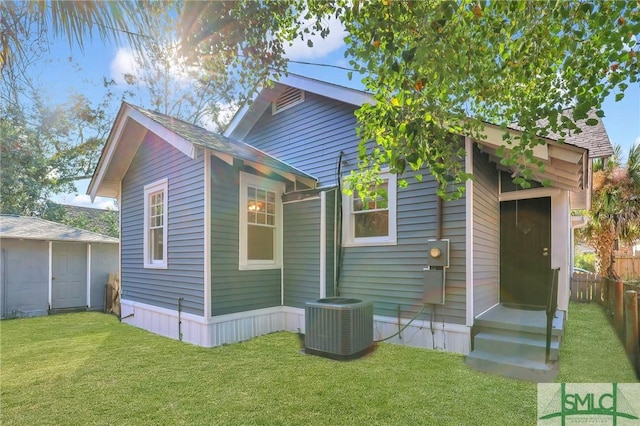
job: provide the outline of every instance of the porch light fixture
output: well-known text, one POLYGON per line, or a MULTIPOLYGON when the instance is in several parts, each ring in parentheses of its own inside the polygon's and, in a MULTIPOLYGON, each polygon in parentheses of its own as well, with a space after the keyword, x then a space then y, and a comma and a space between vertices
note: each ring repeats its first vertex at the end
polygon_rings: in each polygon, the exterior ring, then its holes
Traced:
POLYGON ((255 212, 263 210, 262 209, 261 203, 250 202, 248 206, 248 210, 251 212, 255 212))

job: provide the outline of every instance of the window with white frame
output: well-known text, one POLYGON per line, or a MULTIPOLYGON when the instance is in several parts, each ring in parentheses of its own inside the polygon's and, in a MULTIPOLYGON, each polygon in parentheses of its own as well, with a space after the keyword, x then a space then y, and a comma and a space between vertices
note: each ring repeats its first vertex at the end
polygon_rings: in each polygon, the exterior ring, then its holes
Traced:
POLYGON ((282 229, 282 204, 281 197, 284 192, 285 187, 283 183, 242 172, 240 172, 240 204, 239 209, 240 215, 239 228, 239 269, 269 269, 281 267, 282 229))
POLYGON ((391 245, 396 244, 396 194, 397 182, 396 175, 384 171, 380 176, 383 182, 376 187, 376 197, 362 199, 356 191, 350 196, 344 195, 343 200, 344 223, 343 228, 343 245, 348 246, 383 245, 391 245))
POLYGON ((167 204, 168 182, 167 178, 160 181, 144 186, 144 240, 143 247, 145 268, 152 268, 167 269, 167 204))

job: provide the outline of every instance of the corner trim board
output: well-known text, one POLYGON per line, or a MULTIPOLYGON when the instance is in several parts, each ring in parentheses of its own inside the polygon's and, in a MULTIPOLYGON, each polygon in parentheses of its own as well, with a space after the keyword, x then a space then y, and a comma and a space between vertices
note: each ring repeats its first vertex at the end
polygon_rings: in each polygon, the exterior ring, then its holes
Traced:
POLYGON ((87 243, 86 266, 87 267, 86 274, 86 300, 87 308, 91 308, 91 263, 92 247, 90 243, 87 243))
POLYGON ((326 256, 326 192, 322 191, 320 194, 320 243, 320 255, 319 264, 320 270, 319 275, 319 296, 321 299, 326 297, 326 265, 327 261, 326 256))
POLYGON ((204 192, 203 196, 204 204, 204 265, 203 292, 204 290, 204 308, 203 312, 204 318, 210 318, 212 308, 211 267, 211 154, 205 150, 203 154, 204 158, 203 162, 204 166, 204 192))
MULTIPOLYGON (((474 205, 473 201, 474 193, 474 187, 473 182, 470 178, 465 184, 466 210, 465 214, 466 218, 466 266, 465 270, 466 276, 466 326, 472 326, 474 322, 474 237, 474 227, 473 216, 474 205)), ((466 152, 465 161, 465 168, 467 173, 473 173, 473 149, 474 145, 470 137, 465 137, 465 148, 466 152)))

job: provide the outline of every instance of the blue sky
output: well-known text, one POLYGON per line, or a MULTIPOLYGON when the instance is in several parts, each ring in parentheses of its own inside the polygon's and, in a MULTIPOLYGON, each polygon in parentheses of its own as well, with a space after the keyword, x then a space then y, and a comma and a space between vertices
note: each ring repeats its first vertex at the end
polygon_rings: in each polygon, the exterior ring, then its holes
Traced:
MULTIPOLYGON (((70 91, 84 94, 91 99, 99 98, 102 93, 101 86, 102 76, 112 78, 117 81, 122 81, 122 73, 131 71, 131 54, 126 48, 103 44, 98 41, 86 44, 84 52, 76 47, 70 47, 66 40, 59 40, 53 44, 49 53, 50 61, 45 67, 32 71, 36 81, 51 98, 61 102, 70 91), (81 67, 81 71, 76 71, 66 59, 71 55, 81 67)), ((628 88, 622 101, 615 103, 613 94, 606 100, 603 106, 605 113, 604 123, 613 145, 621 145, 625 154, 633 144, 640 143, 640 83, 628 88)), ((345 35, 338 30, 333 32, 329 39, 316 41, 313 49, 306 48, 306 43, 295 44, 288 52, 291 59, 331 65, 346 66, 341 38, 345 35)), ((345 71, 333 68, 292 63, 289 68, 291 72, 335 83, 358 88, 358 81, 349 81, 345 71)), ((88 182, 79 182, 78 192, 73 194, 59 194, 55 199, 63 203, 97 207, 113 206, 113 201, 108 199, 98 199, 92 206, 88 196, 84 195, 88 182)), ((114 113, 120 105, 115 104, 113 108, 114 113)))

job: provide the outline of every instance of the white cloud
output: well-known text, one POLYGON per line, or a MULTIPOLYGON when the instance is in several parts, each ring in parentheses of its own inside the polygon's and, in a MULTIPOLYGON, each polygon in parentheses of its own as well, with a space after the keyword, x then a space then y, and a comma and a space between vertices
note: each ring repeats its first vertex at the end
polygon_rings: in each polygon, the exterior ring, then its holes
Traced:
POLYGON ((100 209, 105 209, 118 210, 114 199, 102 197, 96 197, 95 201, 92 203, 89 195, 83 194, 78 194, 74 195, 68 194, 64 194, 59 202, 63 204, 100 209))
POLYGON ((110 66, 110 77, 119 85, 126 85, 124 74, 131 74, 135 75, 139 72, 139 68, 132 50, 127 48, 119 48, 110 66))
POLYGON ((640 136, 638 136, 635 141, 634 145, 636 146, 640 146, 640 136))
MULTIPOLYGON (((179 89, 188 88, 193 82, 193 78, 188 72, 198 71, 198 67, 191 67, 186 65, 184 58, 180 57, 177 53, 178 49, 177 45, 165 46, 165 52, 168 56, 167 60, 159 62, 153 59, 149 59, 148 55, 143 53, 143 56, 148 64, 144 67, 151 70, 152 75, 157 71, 167 74, 174 83, 178 85, 179 89), (163 68, 165 63, 168 68, 163 68)), ((123 74, 130 74, 139 78, 144 74, 144 70, 139 63, 137 53, 129 48, 119 48, 110 65, 110 75, 118 85, 122 86, 127 85, 123 74)))
MULTIPOLYGON (((297 39, 289 46, 285 47, 286 56, 291 60, 317 59, 325 56, 341 48, 344 44, 343 38, 348 34, 340 21, 336 18, 332 18, 324 22, 325 26, 327 23, 330 30, 329 35, 324 39, 318 35, 304 39, 306 40, 297 39), (307 46, 307 39, 310 39, 313 43, 313 48, 307 46)), ((302 24, 305 25, 311 25, 311 20, 302 24)))

